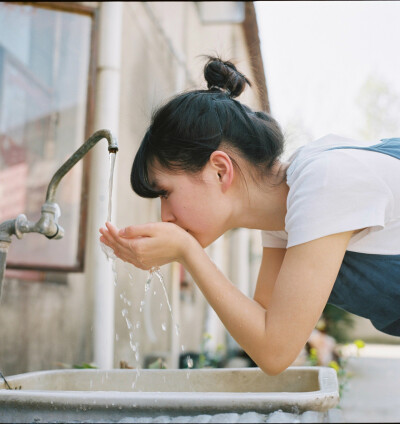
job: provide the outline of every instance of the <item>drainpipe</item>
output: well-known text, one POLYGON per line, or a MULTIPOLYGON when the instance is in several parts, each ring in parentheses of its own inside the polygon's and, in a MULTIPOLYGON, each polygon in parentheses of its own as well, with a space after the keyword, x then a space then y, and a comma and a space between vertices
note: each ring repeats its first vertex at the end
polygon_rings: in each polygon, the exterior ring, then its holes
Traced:
MULTIPOLYGON (((175 325, 181 326, 180 305, 180 264, 174 261, 171 266, 171 302, 173 321, 171 324, 170 333, 170 347, 169 368, 175 369, 179 367, 180 345, 181 347, 180 338, 180 332, 176 330, 175 325)), ((183 55, 178 54, 177 58, 176 69, 175 92, 178 93, 182 92, 185 88, 186 80, 186 61, 183 55)))
MULTIPOLYGON (((107 217, 108 205, 109 156, 104 143, 103 150, 99 146, 91 152, 91 158, 89 190, 85 265, 88 285, 93 291, 93 360, 98 367, 109 369, 114 367, 114 278, 111 261, 107 260, 101 249, 99 239, 99 228, 104 226, 107 217)), ((99 2, 99 43, 96 84, 96 99, 94 125, 94 129, 107 128, 118 138, 119 122, 120 83, 122 14, 123 2, 99 2)), ((113 217, 115 214, 116 185, 114 183, 113 196, 113 217)), ((114 182, 117 181, 118 153, 114 175, 114 182)))

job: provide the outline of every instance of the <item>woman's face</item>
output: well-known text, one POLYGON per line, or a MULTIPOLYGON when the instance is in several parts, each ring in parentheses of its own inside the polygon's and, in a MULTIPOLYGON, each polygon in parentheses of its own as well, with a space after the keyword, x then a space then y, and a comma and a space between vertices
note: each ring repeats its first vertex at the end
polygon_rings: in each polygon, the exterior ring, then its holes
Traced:
POLYGON ((207 165, 201 172, 195 175, 184 173, 173 173, 158 166, 152 167, 149 177, 156 188, 165 190, 167 194, 161 197, 161 218, 163 222, 169 222, 174 223, 190 233, 204 247, 206 247, 228 230, 227 224, 230 210, 227 197, 222 192, 218 173, 207 165))

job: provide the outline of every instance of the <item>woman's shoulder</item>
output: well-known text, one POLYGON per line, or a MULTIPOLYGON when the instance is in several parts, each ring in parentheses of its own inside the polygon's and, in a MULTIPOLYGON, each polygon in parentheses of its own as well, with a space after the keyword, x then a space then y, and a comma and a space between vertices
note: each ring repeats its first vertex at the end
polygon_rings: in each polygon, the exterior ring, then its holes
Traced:
MULTIPOLYGON (((306 168, 316 168, 318 169, 327 165, 333 161, 335 161, 335 157, 343 166, 343 150, 329 150, 334 147, 345 146, 351 146, 366 147, 376 143, 369 141, 362 141, 334 134, 328 134, 296 149, 290 156, 288 160, 287 176, 289 187, 291 180, 296 178, 297 175, 306 168)), ((349 153, 349 150, 344 151, 349 153)))

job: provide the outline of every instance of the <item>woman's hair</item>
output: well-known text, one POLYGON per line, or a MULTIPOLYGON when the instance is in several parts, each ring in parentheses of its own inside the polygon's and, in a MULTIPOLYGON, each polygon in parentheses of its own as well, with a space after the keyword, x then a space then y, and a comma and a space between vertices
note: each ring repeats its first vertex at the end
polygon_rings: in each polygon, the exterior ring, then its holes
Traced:
MULTIPOLYGON (((196 173, 202 170, 213 152, 223 147, 227 153, 234 153, 244 159, 263 176, 268 174, 283 152, 284 146, 284 138, 278 123, 266 112, 254 112, 247 106, 234 99, 244 91, 247 83, 251 87, 250 81, 238 71, 233 63, 209 56, 204 68, 204 75, 207 82, 208 90, 194 90, 182 93, 174 97, 154 112, 150 123, 133 162, 130 179, 133 190, 141 197, 154 198, 166 193, 162 190, 152 185, 148 175, 149 167, 156 162, 169 171, 196 173)), ((231 158, 235 166, 238 164, 231 158)))

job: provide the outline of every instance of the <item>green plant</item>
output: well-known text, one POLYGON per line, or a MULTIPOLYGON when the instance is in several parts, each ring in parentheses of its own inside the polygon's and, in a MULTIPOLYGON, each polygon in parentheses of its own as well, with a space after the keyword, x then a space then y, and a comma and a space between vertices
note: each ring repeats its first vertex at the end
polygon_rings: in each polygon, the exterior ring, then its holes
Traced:
POLYGON ((95 365, 96 364, 83 362, 82 364, 75 364, 73 365, 59 362, 57 365, 62 368, 66 368, 83 369, 95 369, 99 368, 95 365))
POLYGON ((335 339, 337 343, 347 343, 351 340, 348 334, 348 330, 354 326, 354 321, 352 317, 348 312, 333 305, 327 304, 324 309, 321 318, 318 322, 316 328, 321 331, 331 336, 335 339))
MULTIPOLYGON (((346 390, 347 390, 349 381, 352 375, 347 368, 349 357, 344 356, 341 351, 337 351, 337 360, 333 360, 329 362, 328 366, 334 369, 337 373, 338 382, 339 386, 339 394, 341 398, 346 390)), ((307 365, 313 366, 318 365, 318 350, 315 348, 310 348, 308 354, 306 361, 307 365)), ((356 355, 359 356, 360 350, 365 347, 365 343, 362 340, 358 339, 350 343, 356 347, 356 355)), ((345 345, 348 346, 349 342, 345 345)))
POLYGON ((225 356, 225 345, 220 344, 216 347, 215 351, 211 351, 208 347, 208 344, 212 337, 209 333, 204 333, 200 346, 199 353, 187 354, 185 358, 185 362, 184 368, 216 368, 220 367, 223 360, 225 356))
POLYGON ((167 369, 167 365, 166 364, 162 359, 163 358, 158 358, 158 359, 148 365, 148 368, 151 369, 167 369))

